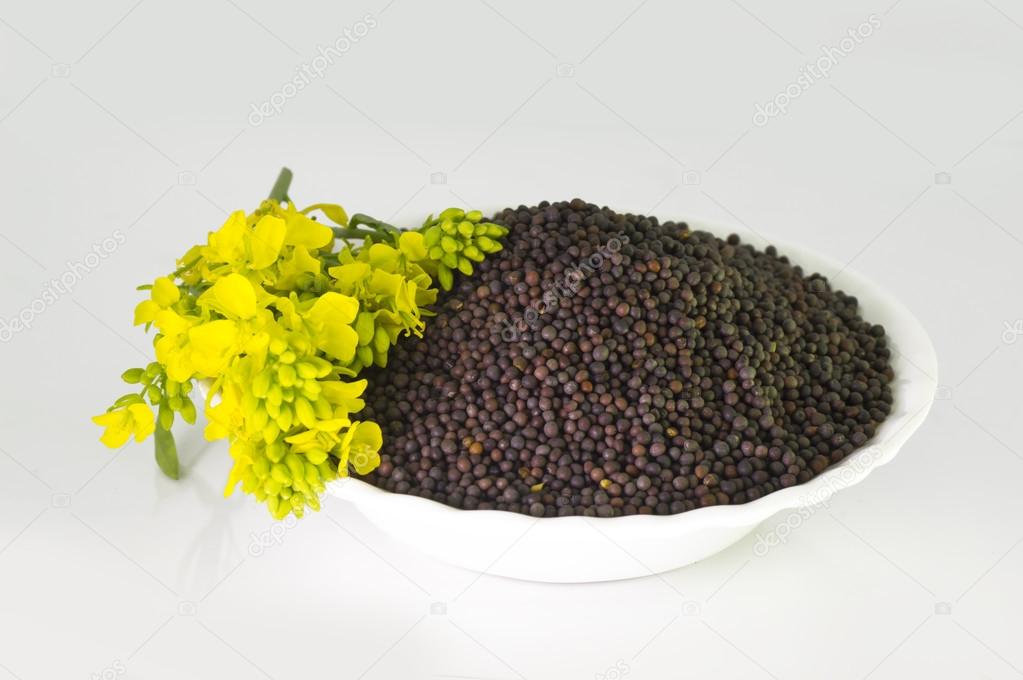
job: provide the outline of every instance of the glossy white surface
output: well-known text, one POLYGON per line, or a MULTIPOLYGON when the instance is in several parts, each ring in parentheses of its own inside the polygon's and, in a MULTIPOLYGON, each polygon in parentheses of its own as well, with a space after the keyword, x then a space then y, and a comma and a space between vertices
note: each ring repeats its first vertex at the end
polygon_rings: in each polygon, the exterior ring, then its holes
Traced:
MULTIPOLYGON (((884 3, 522 0, 350 1, 303 0, 0 2, 0 321, 8 321, 41 299, 31 326, 0 345, 0 680, 180 680, 347 678, 674 680, 700 678, 787 680, 1018 679, 1023 668, 1023 458, 1023 226, 1023 87, 1023 6, 1014 0, 888 0, 884 3), (106 451, 88 418, 124 389, 116 375, 150 356, 149 339, 130 326, 136 290, 236 208, 253 208, 285 162, 295 168, 298 201, 339 200, 348 208, 411 224, 448 205, 495 205, 581 197, 635 212, 703 216, 719 224, 743 224, 848 265, 912 310, 936 346, 941 383, 931 415, 891 463, 790 524, 774 547, 757 549, 773 521, 706 560, 654 576, 608 583, 534 584, 448 566, 374 528, 350 503, 328 497, 324 511, 295 525, 276 524, 248 498, 220 496, 229 465, 223 444, 207 445, 197 431, 178 430, 184 479, 174 483, 157 472, 149 445, 106 451), (881 28, 766 125, 752 123, 756 105, 775 96, 874 11, 881 28), (251 105, 267 100, 369 11, 379 25, 269 119, 250 124, 251 105), (119 232, 125 239, 85 272, 78 265, 119 232), (79 272, 69 292, 45 294, 72 267, 79 272)), ((609 541, 599 559, 629 558, 609 541)), ((846 273, 825 272, 841 287, 846 273)))

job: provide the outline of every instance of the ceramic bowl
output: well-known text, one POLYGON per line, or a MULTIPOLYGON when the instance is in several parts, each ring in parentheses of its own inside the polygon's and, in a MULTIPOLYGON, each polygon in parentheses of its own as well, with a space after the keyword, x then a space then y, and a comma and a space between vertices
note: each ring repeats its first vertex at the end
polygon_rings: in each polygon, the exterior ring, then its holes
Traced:
MULTIPOLYGON (((602 518, 566 517, 536 519, 522 514, 492 510, 459 510, 431 500, 387 492, 352 478, 333 485, 331 492, 350 503, 373 524, 395 538, 445 562, 475 571, 527 580, 550 582, 591 582, 632 578, 668 571, 707 558, 742 539, 767 520, 777 516, 776 525, 765 525, 750 550, 763 553, 791 527, 791 517, 825 501, 834 493, 860 481, 877 468, 891 461, 926 417, 936 394, 937 359, 931 342, 921 324, 897 300, 869 280, 805 248, 771 240, 777 249, 808 272, 834 273, 843 270, 834 285, 859 299, 863 317, 886 328, 893 350, 892 364, 895 372, 893 412, 866 445, 809 482, 775 492, 747 504, 701 508, 676 515, 602 518)), ((762 249, 768 242, 746 229, 721 227, 687 219, 693 229, 703 229, 721 236, 736 232, 744 241, 762 249)))

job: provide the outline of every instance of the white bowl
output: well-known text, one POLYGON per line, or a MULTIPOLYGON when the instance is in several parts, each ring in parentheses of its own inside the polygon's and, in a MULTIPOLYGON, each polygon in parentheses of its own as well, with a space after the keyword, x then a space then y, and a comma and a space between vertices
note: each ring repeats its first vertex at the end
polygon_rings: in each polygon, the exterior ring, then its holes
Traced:
MULTIPOLYGON (((836 491, 861 481, 875 468, 889 462, 926 418, 936 394, 937 357, 923 326, 897 301, 873 283, 852 271, 843 270, 836 287, 858 298, 864 319, 884 325, 893 350, 892 363, 895 372, 893 411, 868 444, 808 482, 772 493, 746 504, 701 508, 675 515, 590 518, 578 516, 536 519, 522 514, 492 510, 461 510, 427 499, 384 491, 354 478, 335 483, 330 491, 353 504, 370 522, 397 539, 443 561, 478 572, 542 582, 591 582, 634 578, 667 571, 702 560, 735 543, 776 514, 788 511, 790 515, 825 501, 836 491)), ((771 243, 807 273, 818 272, 828 275, 842 268, 830 260, 801 247, 765 240, 746 229, 726 229, 687 219, 690 226, 724 236, 732 232, 760 249, 771 243)), ((760 535, 752 550, 763 553, 792 526, 788 520, 760 535)))

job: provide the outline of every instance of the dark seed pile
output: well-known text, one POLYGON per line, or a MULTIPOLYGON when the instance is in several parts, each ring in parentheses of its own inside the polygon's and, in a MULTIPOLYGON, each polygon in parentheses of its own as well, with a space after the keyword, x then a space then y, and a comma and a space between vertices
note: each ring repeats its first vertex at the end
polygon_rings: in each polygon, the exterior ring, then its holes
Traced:
POLYGON ((612 211, 579 200, 504 210, 492 220, 511 228, 502 251, 490 257, 439 301, 422 340, 409 338, 392 350, 388 368, 371 376, 364 415, 386 427, 381 466, 366 479, 382 489, 430 498, 458 508, 507 510, 535 516, 673 514, 704 506, 746 503, 782 488, 806 482, 868 441, 892 408, 890 353, 883 328, 860 318, 856 299, 831 288, 823 276, 806 274, 771 247, 760 253, 733 235, 724 240, 678 223, 612 211))

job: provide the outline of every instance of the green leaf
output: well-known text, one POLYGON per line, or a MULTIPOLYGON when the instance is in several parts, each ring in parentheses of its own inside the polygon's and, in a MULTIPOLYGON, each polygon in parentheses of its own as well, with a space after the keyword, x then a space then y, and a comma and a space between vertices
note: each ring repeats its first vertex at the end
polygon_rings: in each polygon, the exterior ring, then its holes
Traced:
POLYGON ((176 446, 172 433, 168 430, 158 425, 154 431, 155 454, 157 463, 163 473, 170 478, 177 480, 179 477, 179 464, 176 446))
POLYGON ((169 430, 173 424, 174 420, 174 413, 170 404, 166 401, 160 401, 158 408, 157 421, 163 429, 169 430))

